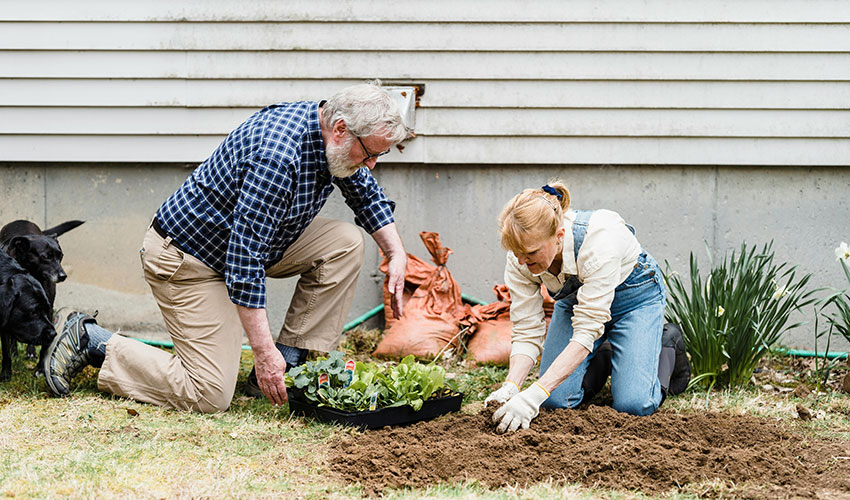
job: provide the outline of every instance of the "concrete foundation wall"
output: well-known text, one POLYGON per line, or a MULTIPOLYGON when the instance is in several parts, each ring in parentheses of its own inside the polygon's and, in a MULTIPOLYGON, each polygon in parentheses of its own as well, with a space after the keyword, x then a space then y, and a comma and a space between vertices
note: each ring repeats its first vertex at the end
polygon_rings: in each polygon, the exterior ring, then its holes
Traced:
MULTIPOLYGON (((686 275, 689 255, 693 250, 706 270, 705 242, 717 256, 746 242, 760 245, 773 239, 777 261, 798 265, 801 272, 813 273, 812 287, 844 287, 848 285, 832 250, 842 241, 850 241, 850 171, 845 167, 780 167, 526 166, 437 166, 381 164, 374 172, 390 197, 398 202, 396 218, 408 251, 426 260, 430 259, 417 233, 434 230, 454 253, 447 264, 464 293, 489 302, 495 299, 491 288, 502 281, 505 252, 500 248, 495 219, 504 203, 522 188, 539 186, 552 177, 560 177, 570 187, 575 208, 608 208, 616 211, 636 227, 639 241, 660 262, 668 261, 672 269, 686 275)), ((163 200, 185 179, 193 165, 60 164, 0 163, 0 223, 26 217, 44 227, 72 219, 86 219, 86 224, 61 237, 68 280, 58 286, 57 305, 100 311, 100 324, 132 335, 161 337, 165 329, 141 272, 138 251, 150 218, 163 200)), ((349 320, 380 304, 383 275, 376 269, 380 263, 376 245, 367 237, 368 253, 349 320)), ((270 280, 269 312, 273 333, 280 329, 295 280, 270 280)), ((785 343, 793 347, 812 348, 813 327, 810 323, 786 335, 785 343)), ((326 216, 352 221, 353 217, 336 192, 322 213, 326 216)), ((799 319, 812 319, 811 311, 799 319)))

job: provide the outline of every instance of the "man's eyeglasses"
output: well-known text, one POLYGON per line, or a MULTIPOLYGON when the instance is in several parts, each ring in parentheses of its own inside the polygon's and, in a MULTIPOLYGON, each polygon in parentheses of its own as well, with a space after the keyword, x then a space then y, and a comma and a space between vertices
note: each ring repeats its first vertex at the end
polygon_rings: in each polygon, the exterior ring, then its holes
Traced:
POLYGON ((364 162, 369 160, 373 158, 377 158, 384 155, 388 154, 392 150, 388 149, 385 151, 377 153, 372 153, 368 150, 363 142, 359 136, 355 136, 359 142, 363 150, 367 156, 363 160, 364 162))

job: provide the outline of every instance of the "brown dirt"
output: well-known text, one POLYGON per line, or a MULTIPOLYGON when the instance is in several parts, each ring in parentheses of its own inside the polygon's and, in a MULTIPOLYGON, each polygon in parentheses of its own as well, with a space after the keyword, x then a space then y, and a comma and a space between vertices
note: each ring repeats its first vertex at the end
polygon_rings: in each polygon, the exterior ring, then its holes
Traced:
POLYGON ((529 429, 506 435, 495 434, 490 408, 477 415, 454 414, 410 426, 370 431, 341 438, 332 451, 331 466, 348 482, 360 482, 368 495, 377 495, 388 488, 417 487, 474 480, 492 488, 517 485, 523 486, 549 480, 652 494, 681 490, 705 497, 782 498, 850 498, 850 442, 812 438, 794 423, 772 419, 715 413, 681 414, 663 411, 644 418, 619 413, 608 407, 592 406, 583 410, 543 411, 529 429))

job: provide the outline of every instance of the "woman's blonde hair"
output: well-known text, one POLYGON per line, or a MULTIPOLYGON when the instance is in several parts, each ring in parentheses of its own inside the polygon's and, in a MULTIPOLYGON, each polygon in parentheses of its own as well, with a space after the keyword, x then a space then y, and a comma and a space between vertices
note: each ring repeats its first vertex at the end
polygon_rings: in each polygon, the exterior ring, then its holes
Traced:
POLYGON ((554 236, 563 218, 564 212, 570 208, 570 195, 566 186, 560 180, 554 179, 542 188, 532 188, 526 189, 512 198, 504 207, 499 217, 499 224, 501 236, 501 243, 504 248, 515 253, 526 253, 528 245, 549 237, 554 236))

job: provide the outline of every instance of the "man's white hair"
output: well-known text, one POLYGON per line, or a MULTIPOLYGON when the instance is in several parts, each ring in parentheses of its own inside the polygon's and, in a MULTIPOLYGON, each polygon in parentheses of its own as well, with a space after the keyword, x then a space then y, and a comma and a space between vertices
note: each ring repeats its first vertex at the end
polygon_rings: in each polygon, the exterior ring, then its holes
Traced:
POLYGON ((343 120, 352 134, 358 137, 381 136, 395 144, 400 142, 409 136, 409 132, 403 123, 398 106, 388 92, 380 86, 380 81, 376 80, 372 82, 356 85, 343 89, 330 98, 322 108, 322 118, 324 125, 330 128, 339 120, 343 120))

